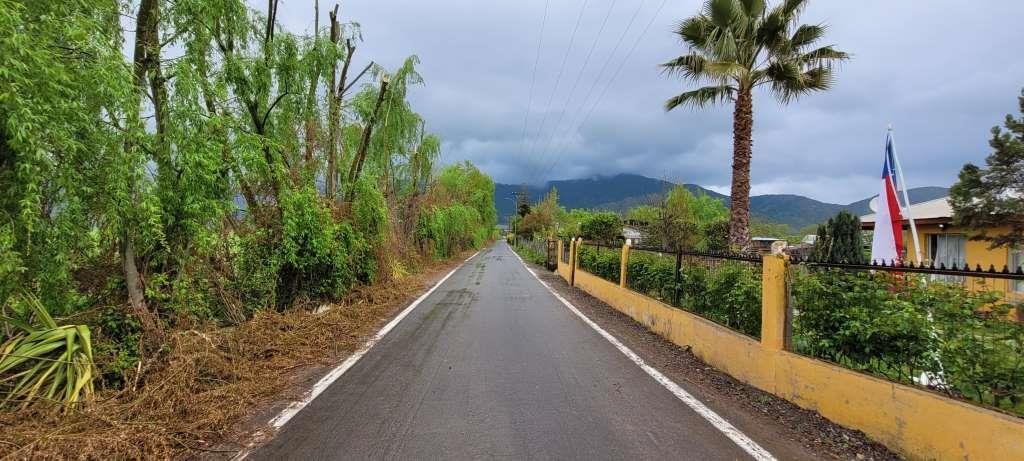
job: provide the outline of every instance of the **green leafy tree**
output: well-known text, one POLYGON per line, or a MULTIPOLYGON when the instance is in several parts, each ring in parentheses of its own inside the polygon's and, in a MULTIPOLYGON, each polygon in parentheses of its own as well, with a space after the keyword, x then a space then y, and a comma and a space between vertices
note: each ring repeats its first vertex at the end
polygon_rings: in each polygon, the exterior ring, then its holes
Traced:
POLYGON ((606 244, 610 244, 616 240, 622 234, 622 223, 621 219, 617 214, 610 212, 597 212, 585 217, 580 223, 580 236, 586 240, 590 240, 606 244))
POLYGON ((671 252, 681 249, 708 249, 709 243, 706 238, 709 227, 722 220, 727 216, 727 210, 721 202, 705 194, 695 195, 682 186, 676 186, 666 196, 658 210, 658 217, 651 226, 651 235, 671 252))
POLYGON ((707 0, 701 12, 680 22, 676 33, 689 48, 689 53, 663 64, 662 68, 671 75, 677 75, 695 84, 709 84, 678 95, 665 102, 666 111, 683 106, 703 108, 713 104, 734 102, 734 137, 730 241, 736 246, 746 247, 749 241, 750 195, 750 166, 752 151, 753 111, 753 89, 766 85, 781 103, 786 104, 805 94, 829 89, 833 81, 833 65, 850 57, 831 46, 816 46, 826 33, 825 25, 798 25, 799 14, 807 4, 807 0, 783 0, 772 8, 763 0, 707 0))
POLYGON ((865 263, 864 246, 859 218, 845 211, 842 211, 826 223, 819 226, 817 239, 811 254, 811 259, 820 262, 860 264, 865 263))
POLYGON ((992 247, 1005 245, 1016 246, 1024 245, 1024 89, 1018 99, 1021 115, 1020 119, 1008 114, 1004 122, 1005 130, 993 126, 990 144, 994 152, 987 157, 985 169, 969 163, 960 172, 958 182, 951 188, 950 198, 956 224, 975 230, 972 239, 990 242, 992 247))

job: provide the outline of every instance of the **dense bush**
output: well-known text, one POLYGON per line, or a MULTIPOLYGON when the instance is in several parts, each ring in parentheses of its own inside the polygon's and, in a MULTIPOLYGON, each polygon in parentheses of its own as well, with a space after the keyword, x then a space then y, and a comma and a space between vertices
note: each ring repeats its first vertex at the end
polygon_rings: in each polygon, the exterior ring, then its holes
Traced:
POLYGON ((613 248, 607 248, 597 247, 590 245, 584 244, 579 247, 578 253, 579 267, 584 271, 612 282, 618 284, 620 277, 620 270, 621 252, 613 248))
POLYGON ((644 295, 670 303, 674 300, 678 289, 674 276, 675 256, 671 254, 666 254, 662 256, 648 252, 632 251, 627 264, 627 280, 629 288, 644 295))
POLYGON ((922 276, 904 274, 898 277, 883 273, 847 273, 843 272, 794 270, 791 283, 795 304, 795 314, 793 345, 797 351, 911 385, 924 372, 940 375, 942 382, 936 388, 954 395, 1024 414, 1024 325, 1006 318, 1012 307, 1001 301, 1002 294, 997 292, 972 292, 959 285, 931 281, 922 276))
POLYGON ((682 272, 679 305, 708 319, 753 337, 760 337, 761 323, 761 267, 726 260, 715 267, 704 267, 700 265, 684 265, 682 272))
MULTIPOLYGON (((377 268, 368 241, 347 223, 334 221, 329 210, 321 203, 315 190, 309 189, 285 193, 282 198, 282 231, 280 235, 261 229, 238 238, 235 247, 235 280, 244 304, 250 312, 265 307, 285 308, 297 298, 338 298, 356 281, 371 282, 377 268)), ((372 232, 374 225, 363 226, 372 232)), ((357 209, 373 205, 357 205, 357 209)))
MULTIPOLYGON (((659 255, 634 249, 630 254, 627 266, 627 285, 634 291, 693 312, 703 317, 753 337, 759 337, 761 326, 761 266, 732 261, 705 261, 684 257, 678 285, 674 274, 675 256, 671 254, 659 255)), ((581 269, 614 283, 619 283, 621 254, 617 250, 583 245, 579 251, 579 263, 581 269)))

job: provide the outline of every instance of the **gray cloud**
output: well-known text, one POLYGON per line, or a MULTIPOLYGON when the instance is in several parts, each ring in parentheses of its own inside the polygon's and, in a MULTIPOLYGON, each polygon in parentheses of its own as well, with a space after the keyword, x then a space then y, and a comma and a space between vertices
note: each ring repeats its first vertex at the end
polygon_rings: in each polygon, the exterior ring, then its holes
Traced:
MULTIPOLYGON (((732 148, 730 108, 666 113, 660 108, 664 100, 686 88, 683 82, 661 75, 656 65, 685 51, 670 32, 675 22, 698 11, 700 1, 670 1, 654 16, 663 0, 617 1, 602 35, 596 34, 613 0, 551 0, 525 138, 523 131, 544 0, 500 1, 458 0, 355 0, 342 3, 342 17, 362 24, 365 40, 357 54, 394 68, 409 54, 419 55, 426 84, 412 93, 413 106, 427 118, 429 127, 445 139, 444 161, 472 160, 500 182, 530 182, 626 172, 704 185, 728 191, 732 148), (558 72, 583 2, 588 3, 556 92, 558 72), (652 17, 651 27, 612 85, 607 83, 652 17), (636 10, 638 17, 613 55, 613 48, 636 10), (589 65, 582 69, 585 55, 597 39, 589 65), (587 105, 583 97, 594 87, 587 105)), ((1024 17, 1024 1, 994 0, 979 4, 957 0, 840 2, 817 0, 804 12, 803 22, 829 24, 827 40, 854 54, 854 59, 843 65, 833 92, 810 96, 783 108, 766 93, 755 94, 756 115, 753 171, 754 193, 797 193, 832 202, 849 202, 875 193, 886 124, 895 124, 897 145, 911 186, 951 184, 963 162, 981 162, 988 152, 988 130, 1016 108, 1016 96, 1024 83, 1024 62, 1020 58, 1017 18, 1024 17)), ((293 32, 312 28, 312 0, 282 0, 282 22, 293 32)), ((323 25, 330 2, 322 2, 323 25)))

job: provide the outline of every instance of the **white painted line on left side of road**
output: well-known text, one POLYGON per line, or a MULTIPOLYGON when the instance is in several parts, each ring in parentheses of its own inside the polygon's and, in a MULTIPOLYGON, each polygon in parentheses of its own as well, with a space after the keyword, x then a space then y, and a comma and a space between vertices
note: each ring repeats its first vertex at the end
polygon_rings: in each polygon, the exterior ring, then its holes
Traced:
MULTIPOLYGON (((480 253, 478 251, 457 266, 390 321, 356 351, 317 382, 305 396, 302 400, 292 402, 276 416, 269 421, 268 425, 275 431, 281 428, 303 409, 307 406, 357 363, 367 352, 394 328, 422 302, 444 283, 460 268, 480 253)), ((250 449, 246 448, 236 455, 232 460, 243 460, 250 454, 250 449)))
POLYGON ((513 251, 524 267, 540 283, 557 299, 586 324, 598 333, 650 376, 717 429, 753 458, 759 461, 776 461, 773 455, 704 404, 669 378, 648 364, 638 355, 586 316, 545 282, 513 251))

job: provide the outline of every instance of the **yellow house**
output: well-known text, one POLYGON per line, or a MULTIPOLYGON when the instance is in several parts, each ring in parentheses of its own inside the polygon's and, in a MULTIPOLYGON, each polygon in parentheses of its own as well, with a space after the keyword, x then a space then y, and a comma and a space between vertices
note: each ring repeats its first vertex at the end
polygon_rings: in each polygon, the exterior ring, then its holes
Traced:
MULTIPOLYGON (((970 240, 973 231, 953 225, 953 211, 947 197, 912 205, 909 210, 915 221, 919 239, 915 242, 909 227, 909 221, 904 220, 905 261, 917 262, 916 255, 919 248, 924 263, 933 263, 937 267, 944 263, 948 269, 954 266, 961 268, 967 263, 972 269, 979 265, 986 270, 994 266, 998 272, 1008 266, 1012 272, 1024 265, 1024 250, 1019 248, 999 247, 991 249, 988 242, 970 240)), ((969 278, 946 276, 935 276, 949 282, 962 282, 968 289, 1000 291, 1005 294, 1008 301, 1015 302, 1024 302, 1024 281, 989 278, 969 278)), ((874 230, 876 214, 861 216, 862 228, 868 230, 874 230)), ((1010 228, 994 228, 986 230, 990 233, 1008 232, 1010 228)))

